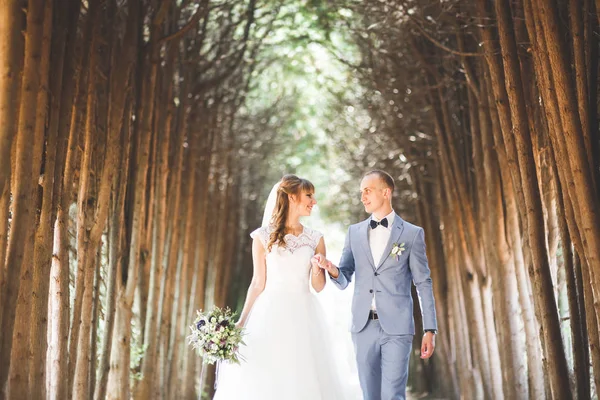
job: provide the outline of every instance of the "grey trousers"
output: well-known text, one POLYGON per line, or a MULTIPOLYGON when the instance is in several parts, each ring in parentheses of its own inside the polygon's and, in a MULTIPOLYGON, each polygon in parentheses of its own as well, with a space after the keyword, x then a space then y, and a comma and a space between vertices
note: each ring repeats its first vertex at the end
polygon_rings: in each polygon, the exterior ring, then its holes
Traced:
POLYGON ((384 332, 378 320, 370 320, 362 331, 352 334, 357 361, 359 378, 364 400, 405 400, 406 385, 408 376, 409 359, 414 335, 409 334, 403 335, 390 335, 384 332))

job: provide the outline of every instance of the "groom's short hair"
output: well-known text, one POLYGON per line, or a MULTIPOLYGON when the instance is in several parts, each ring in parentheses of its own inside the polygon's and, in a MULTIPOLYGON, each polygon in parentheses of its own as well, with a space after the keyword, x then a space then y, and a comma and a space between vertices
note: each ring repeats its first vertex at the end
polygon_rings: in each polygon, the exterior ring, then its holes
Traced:
POLYGON ((395 189, 395 185, 394 180, 390 174, 382 170, 371 170, 364 175, 364 177, 372 175, 376 175, 383 181, 385 185, 391 189, 392 193, 393 193, 395 189))

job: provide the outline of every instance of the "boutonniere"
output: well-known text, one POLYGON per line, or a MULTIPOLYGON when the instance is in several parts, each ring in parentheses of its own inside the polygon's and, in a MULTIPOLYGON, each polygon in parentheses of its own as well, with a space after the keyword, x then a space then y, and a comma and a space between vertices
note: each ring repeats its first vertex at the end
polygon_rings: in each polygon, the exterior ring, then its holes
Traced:
POLYGON ((398 261, 401 254, 406 250, 405 248, 405 244, 404 242, 399 244, 397 243, 393 243, 393 246, 391 251, 390 256, 392 256, 398 261))

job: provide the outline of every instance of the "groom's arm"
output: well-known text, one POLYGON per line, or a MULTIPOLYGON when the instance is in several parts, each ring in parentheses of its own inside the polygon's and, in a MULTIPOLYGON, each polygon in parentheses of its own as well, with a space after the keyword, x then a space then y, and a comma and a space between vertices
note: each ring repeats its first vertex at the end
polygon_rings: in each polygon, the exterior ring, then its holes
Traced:
POLYGON ((328 270, 332 282, 342 290, 346 288, 351 281, 355 268, 355 263, 350 244, 350 227, 345 240, 345 244, 343 249, 339 267, 332 265, 328 270))
POLYGON ((426 252, 426 248, 424 235, 424 231, 421 227, 413 240, 409 257, 409 265, 417 291, 422 315, 424 330, 437 330, 437 325, 435 304, 432 285, 426 252))

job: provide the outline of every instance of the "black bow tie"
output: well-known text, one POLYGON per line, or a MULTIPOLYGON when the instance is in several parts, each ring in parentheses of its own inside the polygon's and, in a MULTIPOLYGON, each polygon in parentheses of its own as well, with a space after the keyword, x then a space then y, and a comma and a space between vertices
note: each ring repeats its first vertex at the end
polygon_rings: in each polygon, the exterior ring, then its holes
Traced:
POLYGON ((372 219, 370 222, 370 227, 374 230, 377 226, 382 225, 382 226, 387 228, 388 226, 388 222, 387 218, 384 218, 380 221, 376 221, 372 219))

